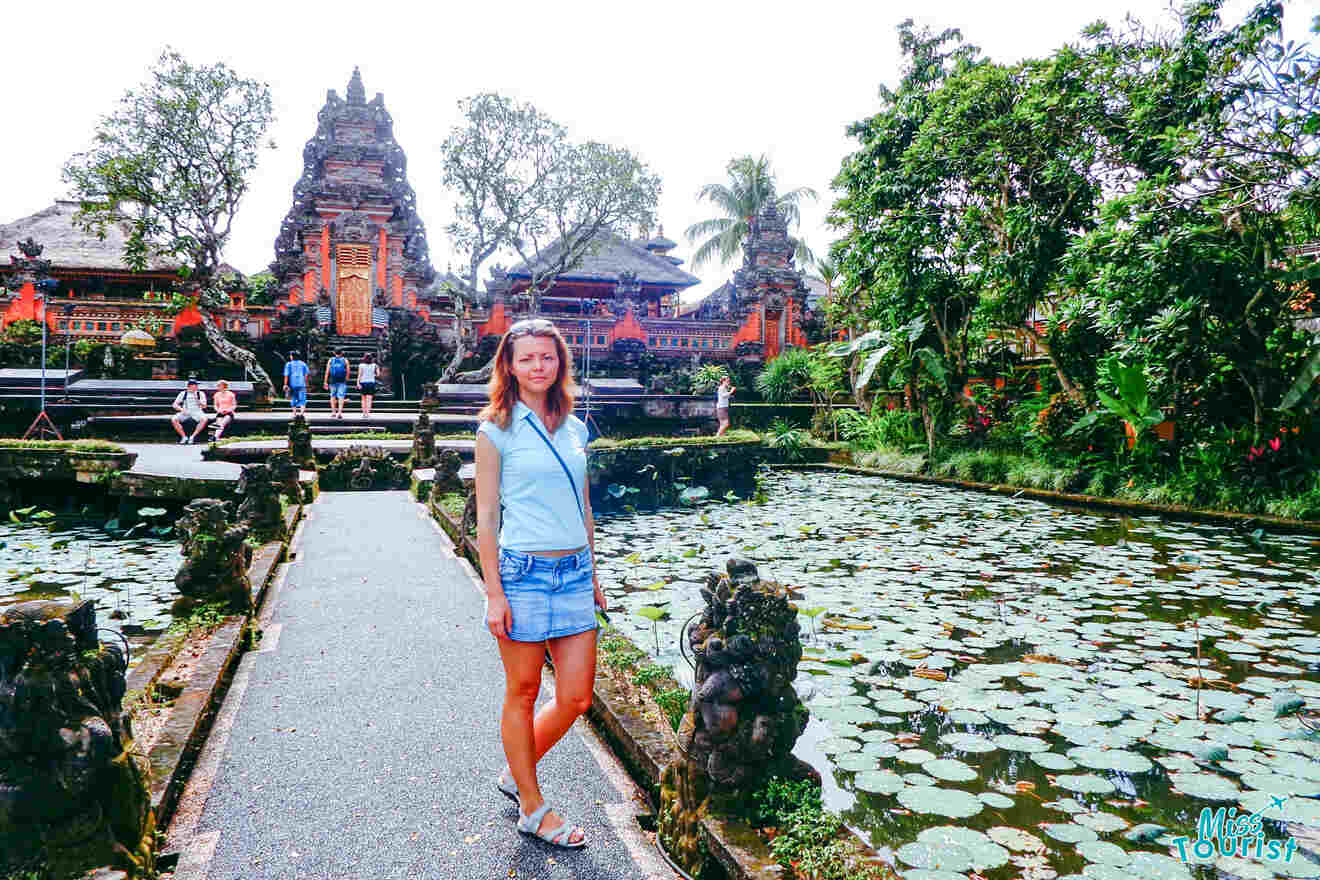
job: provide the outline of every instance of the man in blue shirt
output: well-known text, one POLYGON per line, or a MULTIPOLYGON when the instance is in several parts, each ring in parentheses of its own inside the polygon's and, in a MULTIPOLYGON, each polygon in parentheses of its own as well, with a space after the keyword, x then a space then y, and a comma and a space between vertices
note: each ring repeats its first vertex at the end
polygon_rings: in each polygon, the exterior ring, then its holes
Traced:
POLYGON ((309 367, 299 356, 297 352, 291 352, 284 369, 284 389, 290 400, 293 415, 305 415, 307 390, 306 383, 309 367))

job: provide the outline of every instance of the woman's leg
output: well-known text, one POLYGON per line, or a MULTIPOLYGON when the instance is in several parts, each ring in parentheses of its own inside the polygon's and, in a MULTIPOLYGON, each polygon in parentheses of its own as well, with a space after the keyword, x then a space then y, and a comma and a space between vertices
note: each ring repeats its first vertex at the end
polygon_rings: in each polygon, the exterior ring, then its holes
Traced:
POLYGON ((542 800, 535 772, 536 755, 533 718, 536 698, 539 694, 546 646, 539 642, 521 642, 503 638, 497 640, 506 676, 505 696, 501 716, 500 730, 508 765, 519 792, 521 802, 527 813, 539 807, 542 800))
POLYGON ((363 395, 363 411, 365 416, 370 417, 373 403, 373 395, 363 395))

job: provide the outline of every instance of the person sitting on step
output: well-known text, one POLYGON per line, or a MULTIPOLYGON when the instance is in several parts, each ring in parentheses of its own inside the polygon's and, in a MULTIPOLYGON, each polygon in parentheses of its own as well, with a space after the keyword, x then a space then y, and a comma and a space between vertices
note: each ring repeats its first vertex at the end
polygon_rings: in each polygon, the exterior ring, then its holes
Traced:
POLYGON ((173 409, 177 412, 170 420, 179 437, 179 444, 186 445, 193 443, 196 437, 207 426, 208 418, 203 411, 207 405, 205 393, 201 391, 196 378, 190 378, 184 391, 179 392, 173 402, 173 409), (183 428, 183 421, 191 421, 195 426, 190 435, 183 428))
POLYGON ((236 395, 229 388, 229 383, 222 379, 217 381, 215 391, 213 395, 213 403, 216 411, 215 422, 216 429, 214 439, 219 440, 236 415, 237 401, 236 395))

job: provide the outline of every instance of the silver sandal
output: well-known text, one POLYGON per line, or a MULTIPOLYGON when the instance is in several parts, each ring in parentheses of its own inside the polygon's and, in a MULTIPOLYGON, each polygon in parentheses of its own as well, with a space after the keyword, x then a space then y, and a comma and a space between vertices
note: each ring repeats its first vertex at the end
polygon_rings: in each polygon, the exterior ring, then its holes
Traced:
POLYGON ((517 824, 517 830, 521 833, 536 837, 554 846, 567 849, 575 849, 584 847, 586 843, 585 830, 561 816, 561 823, 557 828, 543 833, 539 829, 542 821, 551 808, 548 802, 529 815, 520 814, 517 824), (569 839, 575 830, 582 831, 583 839, 573 843, 569 839))
POLYGON ((510 773, 509 780, 506 785, 505 778, 503 771, 497 778, 497 789, 516 803, 520 805, 520 797, 516 782, 512 778, 510 773))

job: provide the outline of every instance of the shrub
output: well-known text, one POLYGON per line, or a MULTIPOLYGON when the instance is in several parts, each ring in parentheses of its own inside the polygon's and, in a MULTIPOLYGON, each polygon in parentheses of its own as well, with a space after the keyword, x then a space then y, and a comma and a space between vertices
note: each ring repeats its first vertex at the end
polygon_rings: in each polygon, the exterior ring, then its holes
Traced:
POLYGON ((873 409, 868 413, 852 410, 839 410, 838 415, 840 437, 859 450, 866 451, 887 447, 891 449, 904 450, 914 446, 924 446, 923 440, 917 428, 914 414, 902 409, 873 409))

